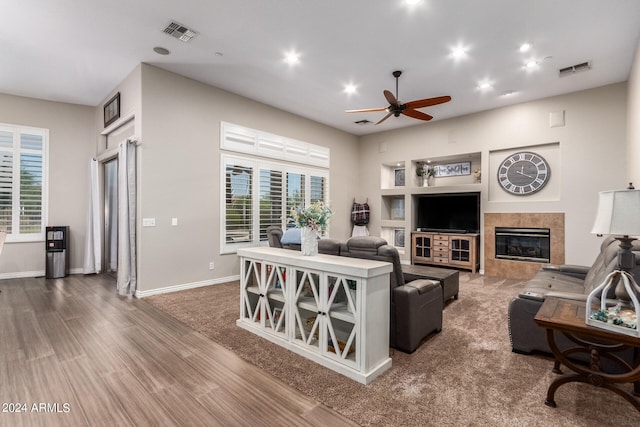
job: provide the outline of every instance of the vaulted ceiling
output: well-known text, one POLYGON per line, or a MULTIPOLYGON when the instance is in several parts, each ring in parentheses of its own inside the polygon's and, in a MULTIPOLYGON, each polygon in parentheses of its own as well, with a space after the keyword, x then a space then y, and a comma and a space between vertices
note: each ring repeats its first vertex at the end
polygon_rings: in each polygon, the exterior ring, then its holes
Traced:
POLYGON ((23 96, 97 106, 141 61, 358 135, 424 123, 406 116, 392 117, 381 124, 357 125, 358 120, 379 121, 385 112, 346 114, 345 110, 388 106, 382 90, 395 91, 394 69, 404 71, 399 80, 399 98, 402 102, 449 94, 452 102, 422 109, 437 120, 627 80, 640 32, 640 0, 422 0, 410 6, 403 0, 207 0, 55 0, 2 1, 0 92, 23 96), (184 42, 162 31, 172 20, 198 33, 190 42, 184 42), (561 77, 558 70, 586 63, 581 70, 561 77), (157 47, 169 50, 168 56, 154 52, 157 47), (531 43, 529 51, 520 52, 523 43, 531 43), (286 56, 297 56, 296 63, 287 63, 286 56))

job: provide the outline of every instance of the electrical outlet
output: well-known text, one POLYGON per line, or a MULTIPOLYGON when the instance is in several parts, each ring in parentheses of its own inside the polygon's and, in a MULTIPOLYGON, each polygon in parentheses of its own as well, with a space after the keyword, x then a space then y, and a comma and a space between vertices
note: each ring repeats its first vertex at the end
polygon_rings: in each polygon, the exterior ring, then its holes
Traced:
POLYGON ((155 218, 143 218, 142 222, 142 226, 145 227, 153 227, 156 225, 155 222, 155 218))
POLYGON ((214 270, 214 263, 213 261, 209 263, 209 268, 210 270, 214 270))

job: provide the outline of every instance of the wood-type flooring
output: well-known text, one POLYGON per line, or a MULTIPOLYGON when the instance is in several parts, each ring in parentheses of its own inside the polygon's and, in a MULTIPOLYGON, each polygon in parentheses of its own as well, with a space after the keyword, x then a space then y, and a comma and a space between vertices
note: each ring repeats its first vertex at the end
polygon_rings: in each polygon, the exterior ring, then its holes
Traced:
POLYGON ((253 426, 337 426, 354 424, 340 415, 288 386, 185 325, 140 299, 117 297, 114 280, 105 276, 73 275, 63 279, 28 278, 0 280, 0 426, 253 426))

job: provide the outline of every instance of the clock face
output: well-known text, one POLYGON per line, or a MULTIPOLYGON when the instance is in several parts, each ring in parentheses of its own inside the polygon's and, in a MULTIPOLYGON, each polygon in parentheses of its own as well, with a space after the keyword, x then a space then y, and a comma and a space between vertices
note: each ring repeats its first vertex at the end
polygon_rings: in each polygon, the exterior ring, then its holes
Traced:
POLYGON ((511 155, 504 160, 498 168, 497 176, 500 186, 509 193, 516 195, 527 195, 532 194, 542 189, 548 181, 550 176, 550 169, 548 163, 540 156, 531 152, 519 152, 511 155))

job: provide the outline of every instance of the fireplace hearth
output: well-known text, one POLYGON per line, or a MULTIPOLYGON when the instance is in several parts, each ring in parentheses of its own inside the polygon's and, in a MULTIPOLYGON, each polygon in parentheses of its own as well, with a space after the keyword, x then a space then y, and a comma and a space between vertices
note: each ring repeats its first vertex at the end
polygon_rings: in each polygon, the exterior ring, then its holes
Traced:
POLYGON ((550 263, 550 229, 546 228, 526 228, 504 227, 495 227, 495 259, 504 259, 517 261, 550 263))

